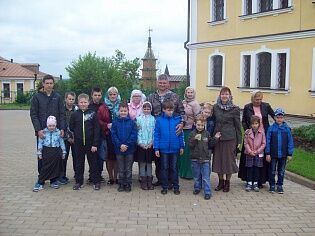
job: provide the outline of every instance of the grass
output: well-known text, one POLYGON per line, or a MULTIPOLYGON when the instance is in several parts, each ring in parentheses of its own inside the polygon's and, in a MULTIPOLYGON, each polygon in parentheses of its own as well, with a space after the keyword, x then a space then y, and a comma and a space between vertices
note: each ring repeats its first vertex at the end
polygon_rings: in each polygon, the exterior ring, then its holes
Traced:
POLYGON ((292 161, 288 162, 287 166, 287 170, 299 175, 300 175, 309 179, 315 181, 315 152, 309 152, 299 148, 296 148, 294 152, 293 158, 292 161))
POLYGON ((30 109, 30 105, 28 104, 22 104, 12 103, 9 103, 5 104, 0 104, 0 109, 4 109, 8 110, 13 109, 21 110, 30 109))

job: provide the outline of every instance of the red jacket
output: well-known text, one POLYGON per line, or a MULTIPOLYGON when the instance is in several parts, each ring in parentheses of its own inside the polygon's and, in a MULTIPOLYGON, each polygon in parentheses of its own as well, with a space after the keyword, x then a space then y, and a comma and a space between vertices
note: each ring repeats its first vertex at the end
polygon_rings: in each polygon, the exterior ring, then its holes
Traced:
POLYGON ((107 126, 110 123, 112 123, 111 116, 110 112, 106 105, 103 103, 99 108, 97 114, 97 116, 102 133, 103 137, 104 137, 109 134, 109 130, 107 126))
POLYGON ((254 133, 252 129, 247 129, 245 132, 244 142, 245 148, 245 154, 249 154, 253 151, 257 151, 257 155, 262 154, 263 156, 266 143, 265 133, 263 132, 259 129, 256 134, 255 136, 254 133))

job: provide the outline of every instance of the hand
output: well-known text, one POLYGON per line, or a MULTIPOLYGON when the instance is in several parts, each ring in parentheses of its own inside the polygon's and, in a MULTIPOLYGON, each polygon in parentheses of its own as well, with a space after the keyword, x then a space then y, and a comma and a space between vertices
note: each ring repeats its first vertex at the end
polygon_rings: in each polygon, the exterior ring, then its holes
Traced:
POLYGON ((155 155, 156 157, 160 157, 160 153, 157 149, 157 151, 155 151, 155 155))
POLYGON ((93 146, 91 148, 91 152, 93 152, 93 153, 97 151, 97 147, 93 146))
POLYGON ((178 137, 181 133, 183 129, 183 125, 184 127, 183 123, 181 123, 177 125, 176 128, 176 134, 178 137))
POLYGON ((45 137, 44 132, 43 130, 39 130, 38 133, 38 137, 42 139, 46 138, 45 137))
POLYGON ((71 145, 72 144, 74 143, 74 139, 73 138, 69 138, 68 141, 71 145))
POLYGON ((143 144, 138 145, 143 149, 146 149, 146 146, 143 144))
POLYGON ((292 160, 292 156, 287 156, 288 161, 291 161, 292 160))
POLYGON ((42 159, 42 155, 40 155, 42 154, 38 155, 38 159, 42 159))
POLYGON ((128 147, 127 145, 122 144, 120 147, 120 151, 123 152, 127 151, 128 147))
POLYGON ((196 134, 195 137, 196 140, 200 141, 201 139, 201 134, 196 134))
POLYGON ((141 129, 141 125, 139 124, 137 124, 137 129, 140 130, 141 129))
POLYGON ((269 162, 271 161, 271 156, 270 155, 266 155, 266 161, 269 162))
POLYGON ((217 132, 215 135, 215 138, 218 139, 221 137, 221 132, 217 132))
POLYGON ((184 154, 184 149, 182 147, 180 150, 180 156, 184 154))
POLYGON ((65 159, 66 155, 64 153, 62 156, 63 161, 65 159))
POLYGON ((64 136, 64 130, 60 130, 60 137, 63 138, 64 136))
POLYGON ((151 143, 150 144, 149 143, 147 147, 148 149, 152 147, 153 144, 151 143))
POLYGON ((108 129, 111 129, 112 125, 112 123, 108 123, 107 126, 108 129))

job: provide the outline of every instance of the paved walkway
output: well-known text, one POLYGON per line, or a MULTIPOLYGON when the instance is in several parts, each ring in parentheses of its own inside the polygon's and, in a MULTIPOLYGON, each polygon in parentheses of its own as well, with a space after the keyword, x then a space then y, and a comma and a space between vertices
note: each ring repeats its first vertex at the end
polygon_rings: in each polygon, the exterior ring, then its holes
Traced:
MULTIPOLYGON (((216 192, 210 201, 203 200, 202 196, 193 196, 192 191, 192 181, 181 180, 181 193, 178 197, 171 193, 164 196, 160 194, 160 190, 146 191, 139 190, 139 185, 135 179, 132 193, 118 193, 115 186, 110 187, 103 185, 101 191, 93 191, 91 186, 86 186, 80 191, 72 191, 73 178, 72 183, 57 190, 48 187, 44 190, 37 193, 31 192, 36 176, 35 141, 28 111, 0 111, 0 235, 129 235, 256 235, 315 235, 315 191, 289 181, 285 181, 285 195, 269 194, 265 188, 259 193, 245 192, 243 183, 234 176, 230 193, 216 192)), ((212 186, 216 184, 217 180, 216 176, 212 174, 212 186)), ((70 177, 74 173, 69 170, 70 177)))

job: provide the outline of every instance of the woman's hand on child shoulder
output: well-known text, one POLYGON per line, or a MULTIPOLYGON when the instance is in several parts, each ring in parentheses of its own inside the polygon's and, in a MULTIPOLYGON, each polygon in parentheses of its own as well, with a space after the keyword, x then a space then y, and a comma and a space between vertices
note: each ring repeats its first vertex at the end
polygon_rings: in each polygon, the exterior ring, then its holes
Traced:
POLYGON ((91 148, 91 152, 93 152, 93 153, 97 151, 97 147, 93 146, 91 148))

